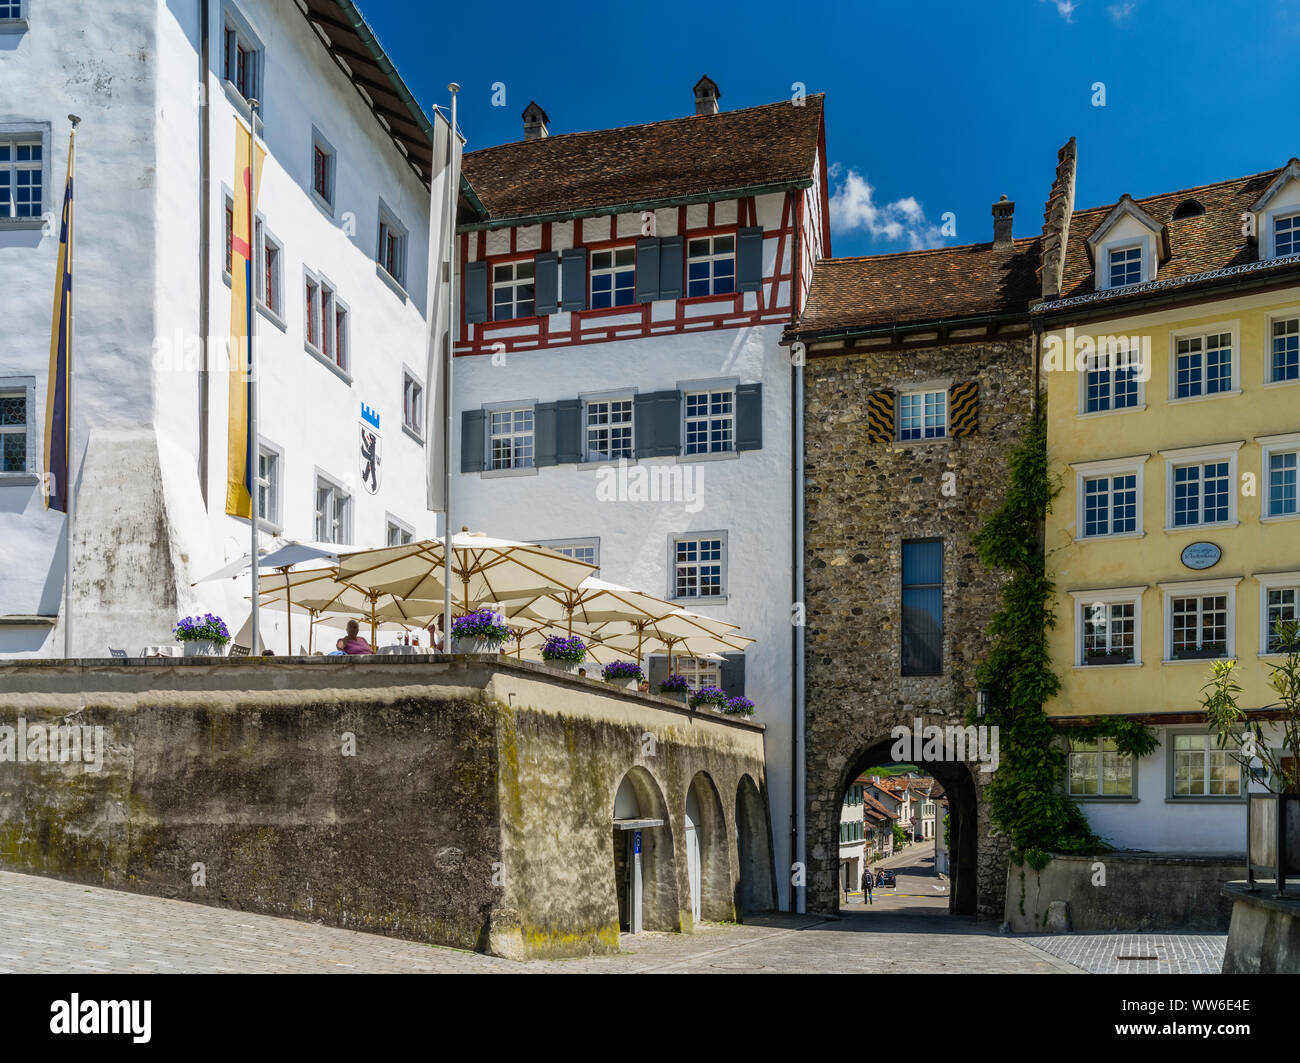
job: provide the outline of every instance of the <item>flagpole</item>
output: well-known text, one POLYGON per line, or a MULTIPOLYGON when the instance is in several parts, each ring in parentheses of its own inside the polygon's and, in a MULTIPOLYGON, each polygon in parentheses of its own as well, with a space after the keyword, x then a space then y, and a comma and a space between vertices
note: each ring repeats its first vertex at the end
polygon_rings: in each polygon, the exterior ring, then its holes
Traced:
MULTIPOLYGON (((64 626, 65 658, 71 658, 73 552, 75 509, 75 482, 73 448, 75 425, 73 354, 74 318, 73 292, 70 285, 65 295, 68 320, 67 328, 66 431, 67 475, 69 481, 66 486, 67 514, 66 528, 64 626)), ((68 238, 65 256, 65 271, 70 272, 72 268, 75 231, 75 184, 68 205, 68 238)), ((81 117, 69 113, 71 128, 69 151, 69 169, 75 174, 72 161, 75 154, 75 135, 81 117)))
POLYGON ((256 328, 256 297, 257 271, 259 267, 255 238, 258 183, 256 146, 257 142, 256 128, 259 105, 257 99, 250 99, 250 127, 248 248, 254 276, 250 278, 250 311, 248 315, 248 340, 249 444, 246 473, 250 491, 252 635, 251 656, 260 656, 262 649, 260 643, 260 579, 259 530, 257 496, 258 428, 258 392, 254 356, 254 339, 256 328))
POLYGON ((444 536, 444 612, 443 653, 452 652, 452 574, 453 570, 452 519, 452 498, 453 482, 451 465, 454 413, 452 402, 452 367, 457 330, 456 299, 456 207, 458 199, 457 144, 457 95, 461 87, 454 82, 447 85, 450 96, 450 130, 448 140, 448 197, 446 246, 450 250, 447 257, 448 283, 448 318, 447 349, 444 368, 444 441, 443 445, 445 490, 444 536))

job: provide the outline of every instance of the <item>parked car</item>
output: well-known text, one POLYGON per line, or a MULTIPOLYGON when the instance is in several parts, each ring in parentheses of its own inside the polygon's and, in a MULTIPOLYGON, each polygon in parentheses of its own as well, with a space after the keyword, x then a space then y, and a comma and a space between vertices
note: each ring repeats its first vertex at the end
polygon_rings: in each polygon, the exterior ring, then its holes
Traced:
POLYGON ((888 887, 896 889, 897 885, 895 872, 887 869, 883 869, 878 872, 876 883, 877 887, 888 887))

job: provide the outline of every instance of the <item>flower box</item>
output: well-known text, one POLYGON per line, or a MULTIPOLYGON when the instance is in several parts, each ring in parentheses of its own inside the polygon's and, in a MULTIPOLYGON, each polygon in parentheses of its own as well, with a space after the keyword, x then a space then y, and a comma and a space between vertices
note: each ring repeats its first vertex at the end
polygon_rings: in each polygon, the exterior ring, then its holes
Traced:
POLYGON ((484 609, 473 612, 454 620, 452 624, 452 644, 456 653, 478 653, 497 654, 502 644, 515 636, 501 615, 491 610, 484 609))
POLYGON ((604 666, 602 673, 604 680, 609 683, 621 686, 629 690, 636 691, 643 680, 644 676, 639 664, 632 662, 616 661, 604 666))
POLYGON ((705 709, 709 708, 721 712, 725 710, 728 699, 726 693, 722 689, 711 686, 704 686, 695 691, 690 695, 688 703, 692 709, 705 709))
POLYGON ((227 626, 221 618, 209 613, 202 616, 187 616, 178 621, 173 630, 175 639, 183 644, 183 657, 205 656, 220 657, 225 655, 227 645, 230 641, 230 636, 227 626))
POLYGON ((579 637, 549 636, 542 648, 541 655, 545 664, 549 667, 571 674, 576 674, 580 666, 586 659, 586 643, 579 637))
POLYGON ((1127 664, 1133 663, 1133 653, 1118 651, 1098 653, 1087 653, 1084 658, 1084 664, 1088 666, 1127 664))
POLYGON ((1221 644, 1212 643, 1199 647, 1187 647, 1175 650, 1173 654, 1173 660, 1202 660, 1219 658, 1226 655, 1226 648, 1221 644))

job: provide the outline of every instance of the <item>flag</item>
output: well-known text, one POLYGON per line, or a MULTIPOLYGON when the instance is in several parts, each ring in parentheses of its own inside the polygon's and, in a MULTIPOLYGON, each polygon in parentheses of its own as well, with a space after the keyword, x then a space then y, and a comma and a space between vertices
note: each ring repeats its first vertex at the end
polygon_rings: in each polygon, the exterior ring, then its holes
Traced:
POLYGON ((45 508, 68 513, 70 466, 70 420, 69 397, 71 374, 72 222, 75 140, 75 125, 69 143, 68 166, 62 215, 54 297, 45 425, 44 456, 45 482, 44 486, 45 508))
POLYGON ((452 278, 454 263, 456 202, 458 198, 462 138, 453 132, 442 114, 435 110, 429 221, 427 308, 428 334, 425 395, 429 396, 426 433, 427 469, 427 506, 430 511, 445 513, 447 509, 446 486, 447 465, 450 460, 445 437, 448 410, 446 388, 453 341, 450 334, 453 293, 452 278))
POLYGON ((255 173, 250 166, 253 150, 251 131, 235 118, 235 170, 231 240, 231 322, 229 351, 228 467, 226 513, 251 519, 256 469, 256 446, 251 434, 251 416, 254 380, 249 365, 249 347, 254 317, 254 255, 253 203, 259 187, 266 152, 257 145, 255 173))

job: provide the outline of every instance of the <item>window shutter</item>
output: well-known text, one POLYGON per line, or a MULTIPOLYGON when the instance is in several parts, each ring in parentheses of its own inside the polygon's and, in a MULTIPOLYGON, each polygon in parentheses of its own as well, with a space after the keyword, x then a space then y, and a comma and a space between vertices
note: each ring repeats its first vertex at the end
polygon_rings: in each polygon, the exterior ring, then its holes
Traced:
POLYGON ((960 437, 974 434, 978 426, 978 396, 979 386, 977 380, 954 384, 949 390, 949 432, 952 437, 960 437))
POLYGON ((536 467, 554 466, 557 462, 557 402, 538 403, 534 409, 534 463, 536 467))
POLYGON ((868 398, 867 419, 868 441, 875 443, 893 442, 895 435, 895 396, 892 390, 880 390, 872 393, 868 398))
POLYGON ((759 227, 739 228, 737 244, 738 253, 737 264, 737 289, 741 292, 756 292, 761 289, 762 276, 763 229, 759 227))
POLYGON ((679 235, 660 238, 659 259, 659 299, 677 299, 683 295, 683 238, 679 235))
POLYGON ((484 471, 486 467, 485 458, 486 434, 486 410, 465 410, 462 415, 461 466, 462 473, 471 473, 484 471))
POLYGON ((745 655, 741 653, 728 653, 722 655, 723 659, 720 669, 720 678, 721 686, 728 698, 744 696, 745 690, 745 655))
POLYGON ((553 314, 559 309, 559 255, 555 252, 539 252, 535 257, 535 312, 541 316, 553 314))
POLYGON ((762 383, 738 385, 736 391, 736 451, 742 451, 762 448, 762 383))
POLYGON ((562 279, 562 298, 560 309, 567 311, 579 311, 587 308, 587 252, 585 248, 576 248, 563 251, 560 256, 562 279))
POLYGON ((466 263, 465 270, 465 319, 467 323, 480 323, 488 321, 488 265, 486 261, 466 263))
POLYGON ((555 461, 560 464, 581 462, 584 458, 582 442, 582 403, 579 399, 561 400, 554 404, 556 408, 555 423, 555 461))
POLYGON ((633 423, 634 441, 634 457, 638 459, 652 456, 654 447, 654 410, 656 394, 652 393, 639 393, 634 397, 633 423))
POLYGON ((660 685, 665 681, 669 673, 668 656, 655 655, 650 657, 648 661, 648 678, 651 693, 658 694, 660 685))
POLYGON ((659 298, 660 270, 660 243, 657 238, 649 237, 638 241, 636 245, 636 263, 635 296, 638 302, 650 302, 659 298))
POLYGON ((661 392, 637 394, 634 401, 634 457, 639 458, 676 455, 681 453, 681 421, 682 393, 674 390, 661 392))

